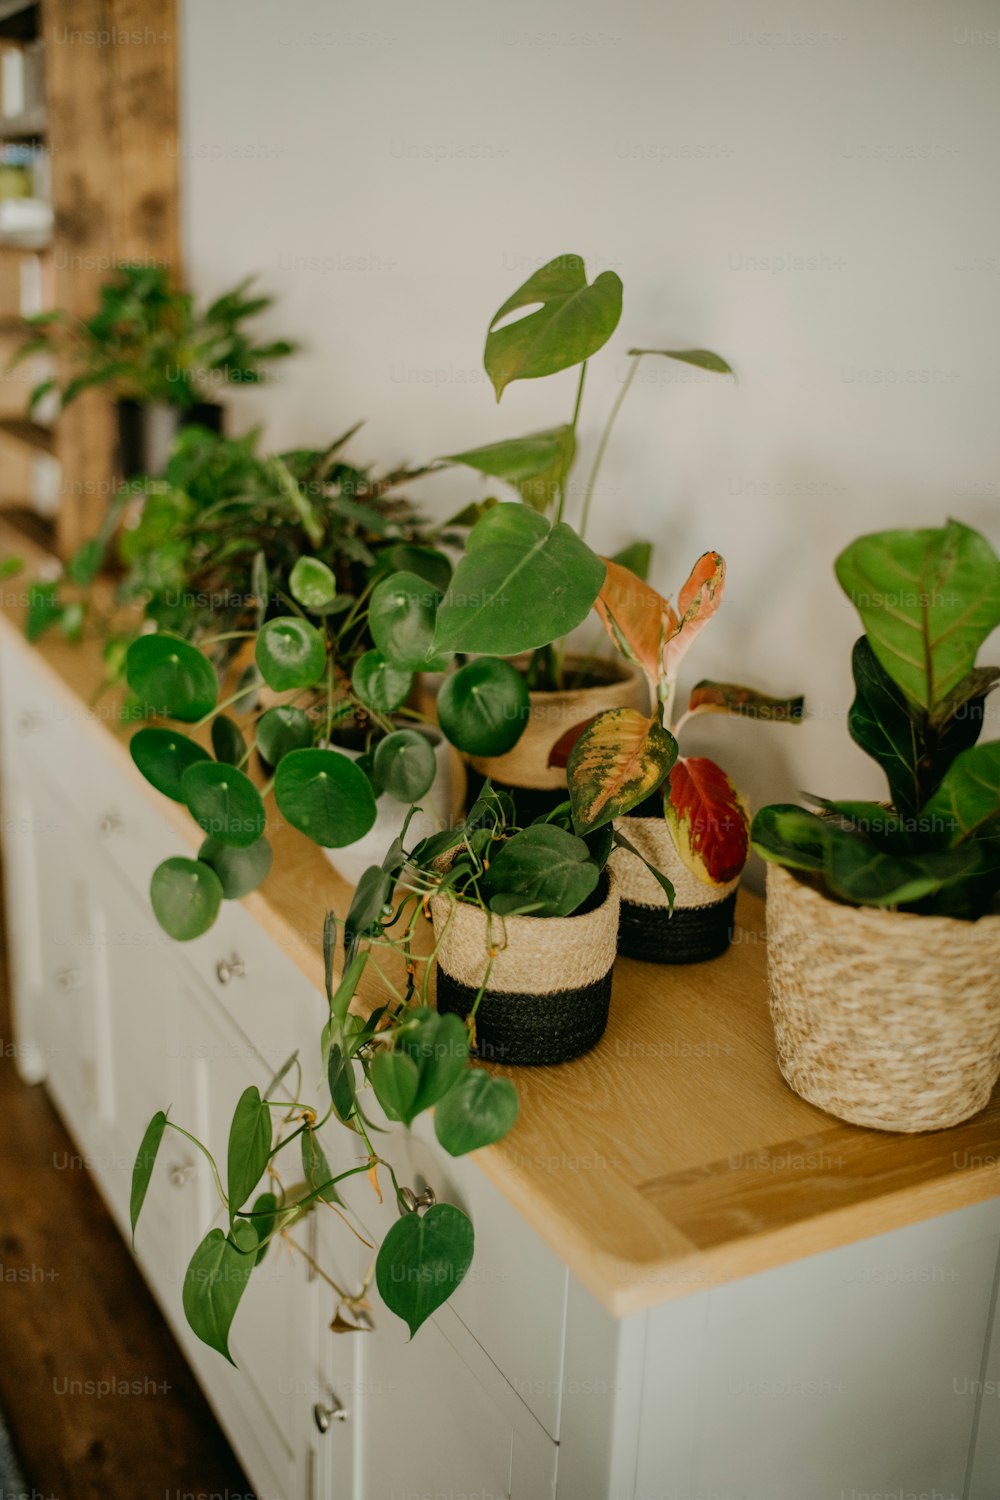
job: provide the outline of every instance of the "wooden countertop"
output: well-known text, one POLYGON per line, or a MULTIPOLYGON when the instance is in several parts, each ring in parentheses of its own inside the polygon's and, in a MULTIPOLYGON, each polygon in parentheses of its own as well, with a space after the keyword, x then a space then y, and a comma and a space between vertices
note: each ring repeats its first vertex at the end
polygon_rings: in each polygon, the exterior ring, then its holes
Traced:
MULTIPOLYGON (((679 969, 620 960, 616 967, 609 1027, 599 1047, 578 1061, 548 1069, 502 1069, 518 1084, 521 1118, 506 1140, 475 1155, 480 1169, 603 1305, 619 1316, 993 1197, 1000 1187, 1000 1096, 972 1121, 944 1132, 914 1136, 890 1135, 841 1123, 796 1097, 777 1070, 767 1003, 764 903, 746 890, 740 892, 734 945, 724 958, 679 969)), ((270 803, 268 832, 275 850, 274 872, 244 905, 318 989, 323 983, 321 952, 301 939, 302 932, 319 933, 328 908, 345 914, 351 893, 317 847, 277 818, 270 803)), ((98 641, 72 645, 53 632, 32 648, 22 637, 26 583, 45 562, 44 554, 7 526, 0 525, 0 558, 14 552, 28 561, 26 572, 4 584, 1 618, 59 692, 90 704, 102 676, 98 641)), ((146 792, 186 843, 196 848, 201 835, 183 809, 149 789, 127 755, 128 728, 117 727, 105 708, 86 722, 122 768, 146 792)))

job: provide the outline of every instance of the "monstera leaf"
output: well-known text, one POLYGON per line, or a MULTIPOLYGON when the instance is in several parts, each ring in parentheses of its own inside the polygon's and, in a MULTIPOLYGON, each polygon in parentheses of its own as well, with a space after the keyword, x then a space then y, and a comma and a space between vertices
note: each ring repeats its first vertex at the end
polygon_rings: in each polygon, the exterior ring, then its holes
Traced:
POLYGON ((656 714, 649 717, 634 709, 622 708, 604 712, 580 734, 569 757, 567 772, 574 826, 579 834, 584 835, 626 813, 639 804, 663 782, 676 759, 677 745, 673 735, 663 728, 656 714))
POLYGON ((688 757, 677 762, 670 773, 669 786, 664 802, 664 813, 682 860, 698 879, 709 885, 722 886, 739 877, 746 863, 750 847, 750 819, 743 800, 724 771, 711 760, 701 757, 688 757))
POLYGON ((491 320, 484 352, 484 365, 500 401, 504 388, 514 380, 544 377, 586 361, 604 345, 617 326, 622 306, 622 281, 613 271, 602 272, 588 285, 583 259, 576 255, 561 255, 538 270, 503 304, 491 320), (514 322, 504 322, 510 314, 530 307, 535 309, 514 322))

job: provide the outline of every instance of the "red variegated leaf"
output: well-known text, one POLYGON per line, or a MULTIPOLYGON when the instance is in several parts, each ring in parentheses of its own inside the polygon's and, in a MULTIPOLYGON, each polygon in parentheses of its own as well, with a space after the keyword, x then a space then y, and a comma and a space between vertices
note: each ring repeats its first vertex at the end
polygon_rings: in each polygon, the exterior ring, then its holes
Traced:
POLYGON ((672 679, 676 674, 680 662, 702 628, 714 615, 722 600, 725 576, 725 562, 717 552, 707 552, 699 559, 678 596, 679 622, 674 630, 668 633, 662 652, 662 668, 665 676, 672 679))
POLYGON ((552 747, 549 752, 547 763, 549 768, 563 768, 567 766, 570 754, 573 748, 583 731, 593 724, 598 715, 595 715, 568 728, 552 747))
POLYGON ((722 886, 737 878, 745 866, 749 853, 749 815, 743 800, 724 771, 711 760, 701 757, 687 757, 677 762, 670 773, 668 793, 664 800, 664 812, 682 861, 705 884, 722 886))
POLYGON ((653 699, 658 698, 660 687, 661 654, 664 640, 678 627, 678 619, 669 601, 629 569, 611 560, 603 559, 607 566, 606 577, 595 606, 601 620, 612 642, 627 658, 640 666, 647 677, 653 699))
POLYGON ((676 758, 677 746, 673 736, 662 727, 657 716, 649 717, 634 709, 623 708, 606 711, 581 733, 569 757, 567 775, 575 830, 582 835, 628 812, 654 791, 665 779, 676 758))
POLYGON ((769 721, 788 722, 800 722, 803 716, 804 698, 799 696, 785 698, 773 697, 746 686, 703 680, 693 687, 687 711, 692 715, 715 712, 733 714, 769 721))

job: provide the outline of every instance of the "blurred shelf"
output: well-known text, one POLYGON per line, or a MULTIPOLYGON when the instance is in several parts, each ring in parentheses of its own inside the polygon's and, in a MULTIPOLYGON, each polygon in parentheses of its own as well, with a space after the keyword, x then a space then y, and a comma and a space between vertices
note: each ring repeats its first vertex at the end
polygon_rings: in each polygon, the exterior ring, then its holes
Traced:
POLYGON ((16 115, 0 116, 0 141, 16 141, 29 139, 44 135, 48 127, 47 110, 43 104, 16 115))
POLYGON ((23 41, 35 39, 40 33, 40 11, 39 0, 0 0, 0 38, 23 41))
POLYGON ((17 418, 0 418, 0 435, 6 435, 48 454, 55 453, 55 437, 51 429, 33 421, 17 418))

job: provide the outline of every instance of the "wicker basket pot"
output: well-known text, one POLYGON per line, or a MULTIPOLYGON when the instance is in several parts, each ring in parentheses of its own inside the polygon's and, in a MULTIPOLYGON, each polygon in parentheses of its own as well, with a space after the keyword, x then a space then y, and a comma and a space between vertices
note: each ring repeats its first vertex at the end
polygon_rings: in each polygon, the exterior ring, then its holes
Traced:
POLYGON ((672 917, 666 894, 642 861, 627 849, 617 848, 611 857, 622 899, 618 946, 622 956, 665 964, 687 964, 719 957, 730 945, 739 878, 718 887, 698 879, 681 859, 669 828, 662 815, 655 817, 626 817, 616 824, 634 847, 672 882, 676 891, 672 917))
POLYGON ((437 1010, 467 1017, 487 973, 490 937, 495 954, 487 985, 475 1015, 476 1051, 482 1060, 521 1065, 545 1065, 568 1061, 595 1046, 607 1026, 619 917, 619 898, 614 874, 604 871, 591 908, 565 918, 522 916, 489 918, 481 908, 437 895, 430 902, 435 938, 440 944, 437 956, 437 1010))
POLYGON ((797 1094, 842 1120, 884 1130, 915 1132, 945 1128, 969 1118, 985 1106, 1000 1075, 1000 913, 973 922, 846 905, 828 897, 806 880, 775 864, 767 865, 767 935, 771 1009, 780 1071, 797 1094))

